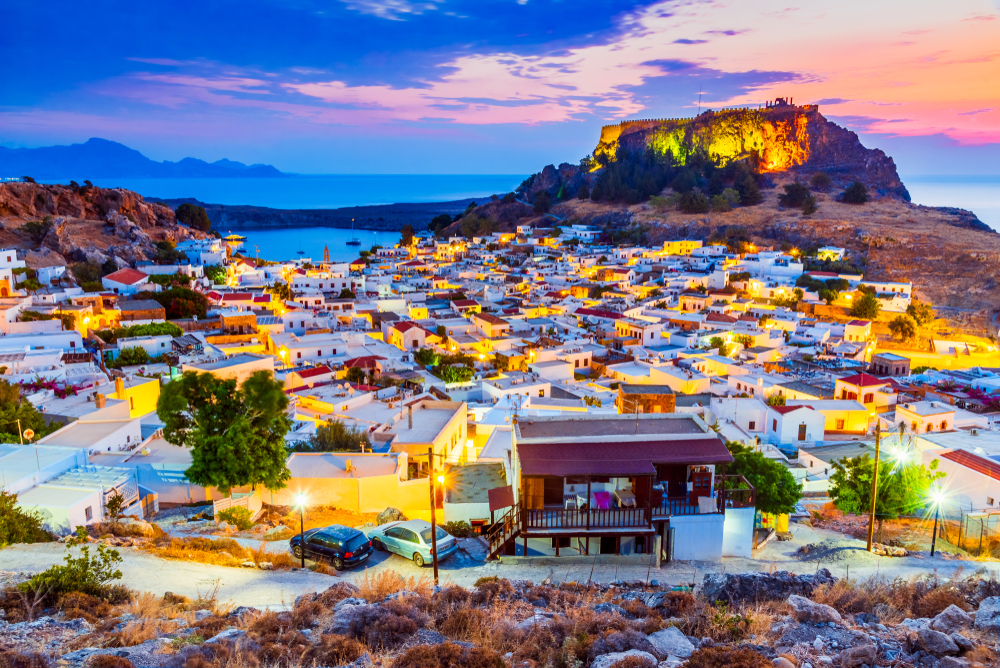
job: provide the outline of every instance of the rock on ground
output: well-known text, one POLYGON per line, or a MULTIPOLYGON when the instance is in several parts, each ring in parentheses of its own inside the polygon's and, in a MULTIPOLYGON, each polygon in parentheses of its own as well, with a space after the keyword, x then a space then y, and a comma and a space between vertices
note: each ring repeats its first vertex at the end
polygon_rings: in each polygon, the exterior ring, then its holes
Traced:
POLYGON ((841 668, 853 668, 864 665, 870 666, 875 665, 877 654, 877 649, 872 643, 867 643, 847 649, 840 654, 840 662, 841 668))
POLYGON ((936 657, 949 656, 958 654, 959 649, 955 642, 947 635, 929 628, 925 628, 916 632, 917 643, 923 650, 936 657))
POLYGON ((646 659, 654 664, 658 663, 652 654, 638 650, 627 650, 629 651, 606 654, 596 657, 591 664, 591 668, 608 668, 618 662, 628 657, 633 656, 646 659))
POLYGON ((947 634, 955 633, 973 624, 972 619, 964 610, 953 604, 933 618, 930 624, 931 629, 947 634))
POLYGON ((658 656, 665 658, 669 656, 674 656, 684 658, 690 657, 695 648, 692 642, 676 627, 672 626, 656 632, 647 636, 647 640, 652 644, 658 656))
POLYGON ((830 606, 815 602, 811 600, 798 595, 792 595, 788 597, 788 603, 793 607, 793 615, 799 622, 832 623, 839 624, 843 623, 841 616, 835 609, 830 606))
POLYGON ((814 575, 796 575, 787 571, 780 571, 772 574, 764 573, 738 573, 709 574, 704 577, 701 592, 709 601, 721 601, 729 604, 749 601, 784 600, 790 595, 809 596, 818 586, 837 582, 828 569, 822 568, 814 575))
POLYGON ((978 630, 985 630, 989 631, 1000 632, 1000 597, 992 596, 982 600, 976 613, 974 626, 978 630))

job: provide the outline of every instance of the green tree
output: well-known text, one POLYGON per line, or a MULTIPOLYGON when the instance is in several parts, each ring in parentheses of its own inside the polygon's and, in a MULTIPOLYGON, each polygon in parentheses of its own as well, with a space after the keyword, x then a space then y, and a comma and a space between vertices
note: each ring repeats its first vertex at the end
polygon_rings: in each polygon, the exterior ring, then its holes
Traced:
POLYGON ((275 281, 272 285, 266 288, 265 291, 271 294, 280 302, 287 301, 293 299, 294 295, 288 283, 281 281, 275 281))
POLYGON ((205 318, 209 305, 208 299, 200 293, 188 288, 178 287, 172 287, 158 292, 144 291, 136 294, 135 299, 149 299, 157 302, 164 307, 167 319, 176 319, 195 317, 205 318))
POLYGON ((282 385, 264 370, 253 374, 239 387, 235 379, 220 379, 208 373, 187 372, 164 387, 157 404, 157 414, 164 423, 164 434, 167 442, 192 449, 192 464, 184 473, 192 483, 206 487, 215 487, 227 495, 233 487, 262 485, 271 490, 283 488, 290 478, 286 463, 285 435, 292 421, 284 414, 289 402, 282 385))
POLYGON ((852 204, 863 204, 869 201, 869 193, 867 187, 862 183, 855 181, 844 190, 841 196, 841 201, 852 204))
POLYGON ((413 242, 415 231, 412 225, 407 224, 402 227, 400 232, 401 236, 400 244, 403 246, 409 246, 413 244, 413 242))
POLYGON ((774 393, 767 397, 766 404, 773 407, 782 406, 786 406, 786 400, 785 394, 774 393))
POLYGON ((681 194, 678 203, 678 210, 685 213, 695 214, 706 213, 710 211, 711 207, 711 201, 703 194, 699 192, 689 191, 681 194))
POLYGON ((41 515, 36 511, 26 511, 17 504, 17 495, 0 489, 0 548, 17 543, 51 542, 54 538, 44 529, 41 515))
POLYGON ((206 277, 216 284, 225 284, 227 279, 227 272, 225 268, 219 265, 210 265, 204 267, 204 272, 206 277))
POLYGON ((19 386, 12 384, 5 380, 0 379, 0 443, 21 443, 21 437, 18 432, 19 426, 22 434, 29 429, 34 432, 34 440, 50 434, 62 425, 53 424, 49 426, 33 404, 21 397, 19 386))
POLYGON ((155 241, 156 252, 153 259, 159 264, 172 265, 187 262, 188 258, 184 252, 176 250, 176 243, 172 241, 155 241))
POLYGON ((713 212, 722 213, 728 212, 732 210, 732 206, 728 199, 722 194, 713 195, 711 202, 711 207, 713 212))
POLYGON ((348 382, 356 384, 362 384, 365 382, 367 374, 364 368, 358 367, 352 367, 346 370, 345 377, 344 377, 348 382))
POLYGON ((794 183, 783 186, 785 192, 778 197, 779 203, 785 207, 801 207, 805 201, 811 194, 807 186, 795 181, 794 183))
POLYGON ((291 450, 302 452, 362 452, 362 442, 365 449, 370 452, 371 448, 370 438, 366 430, 355 427, 347 427, 343 421, 336 420, 318 426, 316 434, 307 444, 297 444, 291 450))
POLYGON ((356 297, 355 293, 347 288, 343 288, 339 294, 338 299, 355 299, 356 297))
POLYGON ((823 288, 818 291, 818 296, 825 301, 828 305, 834 303, 839 297, 839 293, 835 290, 823 288))
POLYGON ((578 200, 586 200, 590 198, 590 189, 586 181, 584 181, 579 190, 577 196, 578 200))
POLYGON ((47 217, 42 221, 31 221, 26 223, 21 226, 21 231, 27 234, 35 244, 40 244, 52 227, 51 217, 47 217))
POLYGON ((850 311, 851 317, 873 320, 877 318, 880 309, 880 305, 877 297, 873 294, 866 292, 855 299, 850 311))
MULTIPOLYGON (((882 541, 883 522, 887 519, 895 519, 903 515, 909 515, 926 504, 929 491, 933 482, 945 476, 944 472, 937 472, 937 460, 933 461, 929 467, 922 464, 909 463, 902 465, 892 458, 880 458, 878 486, 875 510, 878 529, 878 542, 882 541)), ((836 507, 844 513, 857 514, 870 513, 872 487, 875 465, 874 461, 867 453, 856 457, 834 461, 829 494, 836 507)))
POLYGON ((726 445, 734 459, 733 463, 727 466, 727 474, 741 475, 756 489, 756 511, 779 515, 793 512, 802 495, 802 485, 796 481, 789 469, 782 464, 736 442, 729 441, 726 445))
POLYGON ((189 203, 183 203, 175 210, 175 215, 178 222, 192 228, 205 232, 209 232, 211 225, 207 212, 203 207, 189 203))
POLYGON ((451 216, 445 212, 434 217, 427 228, 436 236, 443 236, 444 230, 451 225, 453 221, 451 216))
POLYGON ((814 214, 817 210, 817 201, 815 196, 811 195, 805 198, 802 204, 802 213, 805 215, 810 215, 814 214))
POLYGON ((905 315, 898 315, 889 324, 889 328, 894 337, 904 340, 911 339, 916 336, 916 324, 913 319, 905 315))
POLYGON ((734 183, 734 187, 740 196, 740 203, 745 206, 749 206, 759 204, 763 199, 755 177, 752 172, 747 170, 742 173, 734 183))
POLYGON ((150 362, 150 358, 147 352, 144 348, 136 346, 121 348, 118 355, 111 365, 116 368, 148 364, 150 362))
POLYGON ((435 368, 435 374, 442 380, 447 383, 460 383, 470 381, 474 373, 474 369, 467 366, 458 364, 452 365, 441 364, 435 368))
POLYGON ((537 214, 542 214, 546 213, 550 210, 552 203, 552 199, 547 191, 540 191, 535 197, 533 205, 533 211, 537 214))
POLYGON ((906 313, 920 325, 925 325, 933 321, 935 317, 933 310, 929 304, 924 303, 914 300, 907 308, 906 313))
POLYGON ((414 361, 422 366, 429 367, 436 366, 440 361, 440 355, 430 348, 420 348, 414 355, 414 361))
POLYGON ((816 190, 823 191, 829 188, 832 183, 832 179, 826 172, 817 172, 811 177, 810 182, 811 187, 816 190))

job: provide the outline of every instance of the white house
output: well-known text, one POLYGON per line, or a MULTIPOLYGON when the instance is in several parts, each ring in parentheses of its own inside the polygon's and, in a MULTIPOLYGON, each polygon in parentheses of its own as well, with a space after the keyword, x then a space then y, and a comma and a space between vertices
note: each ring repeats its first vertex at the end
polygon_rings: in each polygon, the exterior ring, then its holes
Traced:
POLYGON ((143 272, 129 268, 125 268, 104 276, 101 280, 103 285, 106 289, 121 295, 129 295, 146 290, 156 290, 158 286, 149 284, 149 275, 143 272))

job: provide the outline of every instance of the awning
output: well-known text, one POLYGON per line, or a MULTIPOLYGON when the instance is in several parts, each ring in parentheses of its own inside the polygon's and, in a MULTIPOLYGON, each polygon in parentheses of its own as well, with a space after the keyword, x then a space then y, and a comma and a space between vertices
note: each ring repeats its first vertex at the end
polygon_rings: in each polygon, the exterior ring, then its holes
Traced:
POLYGON ((728 463, 734 461, 720 437, 709 438, 626 442, 617 441, 580 443, 564 442, 534 443, 518 443, 517 448, 522 476, 555 476, 560 477, 586 475, 609 476, 654 475, 656 464, 677 464, 700 465, 728 463))
POLYGON ((514 505, 514 499, 512 487, 508 486, 488 489, 488 499, 491 513, 514 505))

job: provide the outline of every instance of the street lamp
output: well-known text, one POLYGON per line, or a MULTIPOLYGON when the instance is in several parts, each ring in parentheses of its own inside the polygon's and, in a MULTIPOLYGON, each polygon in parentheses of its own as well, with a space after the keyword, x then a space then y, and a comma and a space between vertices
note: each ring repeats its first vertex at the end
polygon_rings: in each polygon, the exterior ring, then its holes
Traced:
POLYGON ((298 507, 300 514, 300 541, 299 548, 300 546, 301 567, 305 569, 305 555, 304 526, 303 510, 307 500, 305 495, 300 493, 296 498, 296 504, 298 507))
POLYGON ((932 535, 931 556, 933 557, 935 553, 936 541, 936 537, 938 526, 939 515, 941 506, 947 499, 945 494, 939 487, 935 487, 930 490, 929 497, 935 508, 935 514, 934 525, 932 535))
POLYGON ((431 525, 432 559, 434 579, 435 586, 439 584, 437 543, 436 532, 437 525, 436 520, 436 495, 435 482, 443 486, 445 482, 445 477, 443 473, 435 476, 434 469, 434 457, 444 455, 436 455, 431 447, 428 452, 429 476, 430 499, 431 509, 431 525))

